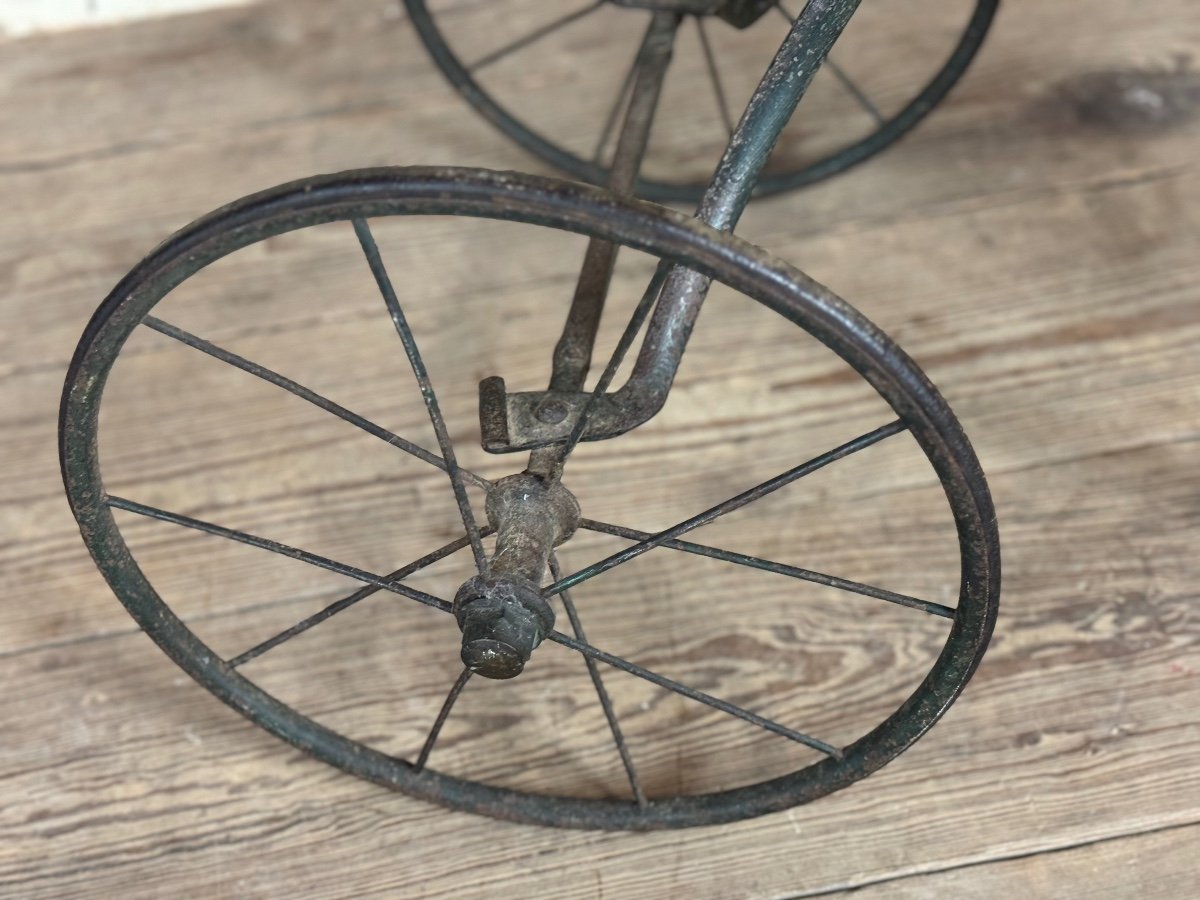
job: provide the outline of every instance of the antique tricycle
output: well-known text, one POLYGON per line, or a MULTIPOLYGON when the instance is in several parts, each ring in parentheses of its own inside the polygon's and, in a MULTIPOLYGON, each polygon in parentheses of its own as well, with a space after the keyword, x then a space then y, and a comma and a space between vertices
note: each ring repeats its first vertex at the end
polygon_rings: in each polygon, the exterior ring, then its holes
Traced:
POLYGON ((412 22, 442 71, 474 106, 523 146, 582 181, 469 168, 409 167, 366 169, 308 178, 240 199, 184 227, 135 267, 104 300, 83 334, 68 374, 61 404, 60 451, 65 487, 87 546, 111 587, 144 631, 188 674, 249 719, 314 756, 361 777, 444 805, 507 819, 568 827, 648 830, 725 822, 782 809, 823 796, 876 771, 923 736, 960 694, 986 648, 998 610, 999 546, 993 506, 979 463, 952 411, 916 364, 874 324, 814 279, 731 234, 751 196, 797 188, 861 162, 904 134, 946 95, 977 50, 995 11, 996 0, 979 0, 949 57, 898 111, 886 116, 840 67, 833 73, 874 123, 869 134, 795 169, 763 175, 769 156, 829 51, 859 6, 858 0, 811 0, 795 18, 739 121, 733 122, 706 27, 753 28, 782 10, 770 0, 602 0, 558 18, 466 66, 459 61, 422 0, 405 0, 412 22), (137 329, 150 329, 276 386, 442 471, 462 522, 459 536, 387 574, 377 574, 301 548, 105 491, 97 437, 105 382, 128 339, 137 329), (587 638, 571 591, 657 548, 814 584, 946 621, 949 629, 923 680, 884 720, 852 740, 832 742, 594 646, 587 638), (588 517, 568 486, 572 454, 582 442, 612 442, 656 416, 667 400, 702 305, 715 282, 743 295, 815 338, 852 368, 891 409, 890 419, 664 529, 649 532, 588 517), (461 465, 437 393, 371 224, 387 217, 479 217, 572 232, 589 239, 544 390, 510 391, 502 376, 485 377, 478 387, 479 440, 490 454, 528 454, 507 476, 487 478, 461 465), (412 368, 438 449, 425 448, 282 374, 153 315, 157 304, 194 275, 234 252, 285 234, 337 222, 348 223, 412 368), (905 434, 931 465, 953 518, 960 575, 954 606, 684 537, 827 466, 905 434), (452 616, 461 632, 461 668, 421 748, 406 758, 326 726, 273 695, 243 673, 242 667, 371 596, 389 593, 452 616), (581 654, 628 782, 628 798, 533 792, 440 773, 426 764, 460 694, 471 678, 511 679, 538 663, 538 646, 549 641, 581 654), (113 510, 165 521, 302 561, 358 581, 362 587, 239 653, 221 656, 163 601, 127 545, 113 510), (482 88, 474 73, 602 7, 647 18, 640 47, 590 160, 535 132, 482 88), (645 789, 600 670, 617 669, 809 749, 815 757, 792 772, 697 793, 645 789), (684 22, 696 23, 717 103, 732 135, 712 176, 703 186, 685 180, 638 180, 676 39, 684 22), (658 260, 595 384, 586 384, 600 322, 621 246, 658 260), (475 570, 452 595, 437 596, 412 585, 410 577, 461 550, 470 552, 475 570), (572 571, 559 567, 560 547, 587 531, 623 540, 625 547, 572 571), (649 201, 698 202, 692 217, 649 201), (645 334, 622 385, 613 387, 642 329, 645 334), (570 628, 558 629, 558 606, 570 628))

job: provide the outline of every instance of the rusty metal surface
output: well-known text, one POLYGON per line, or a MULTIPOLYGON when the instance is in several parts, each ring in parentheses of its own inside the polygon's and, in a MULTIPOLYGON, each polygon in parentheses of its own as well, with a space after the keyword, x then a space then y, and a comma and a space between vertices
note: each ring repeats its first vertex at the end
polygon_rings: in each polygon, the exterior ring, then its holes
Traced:
MULTIPOLYGON (((654 14, 638 54, 631 97, 618 141, 607 187, 618 195, 631 194, 647 147, 664 78, 672 56, 673 46, 680 20, 675 14, 668 12, 654 14)), ((550 392, 581 390, 589 368, 596 335, 616 260, 618 244, 593 239, 589 241, 563 332, 554 350, 550 392)), ((545 423, 546 416, 534 416, 545 423)))
POLYGON ((488 520, 496 535, 496 547, 484 572, 463 583, 454 600, 454 613, 463 634, 461 656, 464 666, 488 678, 505 679, 519 675, 534 650, 554 628, 555 615, 540 587, 554 547, 569 539, 576 531, 581 512, 577 500, 561 483, 548 481, 526 472, 500 479, 489 488, 485 507, 488 520))
MULTIPOLYGON (((572 431, 582 440, 601 440, 625 433, 655 415, 664 404, 709 286, 708 277, 684 266, 671 268, 652 316, 630 379, 615 392, 581 400, 579 395, 560 393, 582 388, 582 379, 551 381, 552 395, 527 394, 507 404, 503 416, 494 410, 481 411, 481 420, 490 426, 484 447, 497 453, 542 446, 554 441, 566 441, 562 455, 570 454, 572 431), (550 399, 568 408, 568 415, 548 423, 535 414, 550 399), (510 432, 503 437, 495 433, 495 425, 503 420, 510 432), (584 416, 588 420, 584 428, 577 427, 584 416)), ((700 203, 696 218, 721 230, 733 230, 751 196, 778 137, 804 95, 823 60, 859 6, 859 0, 812 0, 799 16, 756 89, 700 203)), ((486 396, 481 391, 481 403, 498 401, 498 384, 492 383, 486 396)), ((570 346, 576 349, 593 344, 575 334, 570 346)), ((594 331, 599 322, 598 312, 588 323, 594 331)), ((605 287, 612 268, 602 274, 605 287)), ((614 359, 609 368, 614 370, 621 360, 614 359)), ((539 459, 539 470, 550 468, 539 459)))

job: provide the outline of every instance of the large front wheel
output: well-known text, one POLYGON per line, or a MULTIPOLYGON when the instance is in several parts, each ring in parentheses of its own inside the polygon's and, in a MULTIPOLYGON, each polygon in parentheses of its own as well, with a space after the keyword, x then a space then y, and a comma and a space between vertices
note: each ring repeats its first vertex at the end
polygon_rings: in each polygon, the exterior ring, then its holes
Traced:
MULTIPOLYGON (((83 335, 67 376, 61 407, 60 454, 66 489, 85 541, 106 580, 140 626, 193 678, 253 722, 318 758, 361 777, 448 806, 507 819, 567 827, 650 829, 726 822, 786 808, 836 791, 879 769, 924 734, 958 696, 984 652, 997 614, 999 553, 993 506, 977 460, 952 411, 914 362, 862 315, 804 274, 741 240, 663 208, 571 182, 475 169, 392 168, 348 172, 284 185, 237 201, 184 228, 133 269, 102 303, 83 335), (549 631, 545 642, 578 653, 591 676, 590 696, 571 699, 600 704, 629 782, 628 796, 587 796, 588 790, 520 788, 439 771, 427 764, 446 715, 439 716, 423 748, 392 748, 387 736, 322 724, 308 711, 277 698, 245 673, 302 635, 310 648, 336 613, 392 595, 392 616, 443 616, 452 611, 450 600, 413 585, 411 577, 490 536, 471 511, 480 496, 456 496, 462 530, 449 541, 430 541, 428 552, 381 574, 195 515, 107 492, 100 473, 101 403, 110 373, 132 333, 145 328, 216 359, 306 401, 389 444, 448 492, 447 471, 472 491, 488 489, 493 482, 458 465, 444 445, 436 452, 389 430, 281 374, 155 316, 155 305, 199 272, 226 256, 291 232, 345 221, 344 240, 359 243, 384 295, 377 308, 396 307, 384 256, 371 237, 371 224, 403 216, 450 216, 505 220, 596 237, 699 270, 816 338, 868 382, 890 413, 866 430, 792 464, 767 480, 739 484, 732 496, 654 533, 591 518, 585 503, 577 534, 603 534, 628 546, 591 563, 555 573, 543 592, 548 604, 564 603, 570 627, 549 631), (831 678, 823 713, 810 722, 775 715, 776 702, 814 691, 818 635, 792 625, 795 647, 774 663, 770 689, 757 699, 730 686, 727 633, 703 644, 700 685, 662 674, 675 663, 666 651, 638 662, 591 644, 582 627, 591 610, 623 602, 619 587, 626 562, 652 552, 754 574, 756 589, 721 595, 724 577, 705 578, 703 595, 688 591, 672 611, 701 626, 727 607, 747 616, 770 583, 794 585, 798 593, 787 606, 803 619, 805 584, 836 595, 838 630, 861 626, 865 643, 873 603, 910 617, 914 628, 946 626, 920 685, 879 723, 864 722, 854 737, 822 734, 818 728, 849 728, 844 679, 831 678), (684 537, 726 514, 804 487, 803 478, 879 451, 902 444, 925 458, 941 487, 957 535, 958 601, 944 603, 684 537), (219 653, 163 600, 130 550, 115 511, 128 523, 147 516, 343 575, 359 588, 298 622, 279 621, 274 634, 236 652, 219 653), (612 669, 763 732, 795 749, 788 771, 766 775, 741 758, 752 779, 724 777, 700 792, 639 780, 638 759, 652 735, 626 741, 621 725, 634 710, 611 699, 604 684, 612 669), (720 669, 719 691, 712 688, 713 667, 720 669)), ((407 350, 419 356, 419 340, 392 309, 407 350)), ((443 710, 450 714, 453 698, 476 689, 460 676, 443 710)), ((536 775, 537 759, 526 757, 512 763, 527 776, 536 775)), ((538 735, 550 759, 559 758, 553 733, 538 735)), ((415 654, 420 648, 401 630, 398 653, 415 654)), ((536 651, 520 680, 541 665, 545 649, 536 651)), ((872 683, 888 673, 882 656, 869 674, 872 683)), ((437 392, 432 382, 417 375, 426 401, 437 392)), ((621 439, 594 445, 620 455, 621 439)), ((396 698, 387 699, 389 715, 402 715, 396 698)), ((449 643, 445 657, 456 661, 458 644, 449 643)), ((511 682, 489 682, 489 688, 502 693, 511 682)), ((660 618, 667 610, 657 607, 640 615, 660 618)), ((802 536, 804 521, 787 523, 802 536)))

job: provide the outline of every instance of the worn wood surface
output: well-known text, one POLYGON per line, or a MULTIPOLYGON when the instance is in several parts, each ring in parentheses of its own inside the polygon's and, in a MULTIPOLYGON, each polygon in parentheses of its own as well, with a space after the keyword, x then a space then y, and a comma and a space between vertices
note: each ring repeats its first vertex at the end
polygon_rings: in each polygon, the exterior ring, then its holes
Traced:
MULTIPOLYGON (((90 311, 125 270, 173 229, 235 196, 306 174, 376 164, 449 163, 544 171, 467 109, 441 81, 403 18, 383 0, 303 0, 0 44, 0 334, 1 582, 0 625, 0 895, 26 897, 205 895, 806 897, 1191 896, 1200 798, 1197 440, 1200 436, 1199 88, 1187 60, 1200 49, 1200 16, 1188 0, 1037 3, 1009 0, 971 76, 918 132, 881 158, 825 185, 751 207, 741 232, 831 285, 894 335, 937 381, 973 438, 997 500, 1005 555, 1003 613, 992 648, 964 697, 928 737, 877 776, 816 804, 734 826, 647 835, 564 832, 495 823, 396 796, 316 763, 254 728, 193 684, 135 629, 88 560, 61 493, 54 452, 55 406, 69 355, 90 311)), ((315 409, 152 333, 136 334, 110 383, 100 437, 109 489, 384 572, 455 536, 455 509, 439 475, 315 409)), ((593 643, 841 743, 854 739, 912 691, 946 633, 941 622, 904 610, 658 550, 578 591, 593 643)), ((584 446, 568 479, 588 515, 654 531, 886 419, 881 403, 829 353, 749 302, 718 292, 704 312, 673 398, 662 417, 610 447, 584 446)), ((417 392, 347 226, 276 239, 223 261, 163 303, 163 317, 267 364, 432 447, 417 392)), ((467 464, 493 475, 514 466, 473 446, 475 382, 499 372, 518 390, 541 384, 583 242, 522 227, 438 219, 376 226, 467 464)), ((951 603, 957 574, 953 531, 930 468, 900 437, 703 532, 704 540, 951 603)), ((363 604, 246 667, 269 689, 325 722, 400 755, 414 754, 455 672, 455 628, 435 613, 384 600, 363 604)), ((509 786, 615 797, 625 785, 580 660, 547 646, 516 683, 469 685, 431 764, 509 786)), ((122 518, 132 548, 163 594, 219 653, 233 655, 348 591, 341 578, 157 523, 122 518)), ((805 751, 614 672, 606 678, 650 794, 713 789, 779 773, 811 759, 805 751)), ((630 51, 629 32, 584 21, 531 65, 500 64, 493 79, 578 147, 587 148, 630 51)), ((653 165, 702 171, 715 144, 701 61, 682 52, 653 165)), ((883 66, 879 36, 905 33, 883 2, 871 6, 843 60, 886 105, 901 96, 906 64, 937 28, 883 66)), ((468 58, 545 16, 545 5, 526 0, 498 19, 491 4, 444 4, 468 58)), ((854 128, 832 82, 817 86, 803 139, 854 128)), ((610 347, 650 261, 624 257, 600 345, 610 347)), ((767 43, 728 44, 733 99, 752 85, 767 43)), ((569 568, 606 554, 622 542, 585 535, 563 550, 569 568)), ((414 582, 448 596, 467 571, 457 556, 414 582)))

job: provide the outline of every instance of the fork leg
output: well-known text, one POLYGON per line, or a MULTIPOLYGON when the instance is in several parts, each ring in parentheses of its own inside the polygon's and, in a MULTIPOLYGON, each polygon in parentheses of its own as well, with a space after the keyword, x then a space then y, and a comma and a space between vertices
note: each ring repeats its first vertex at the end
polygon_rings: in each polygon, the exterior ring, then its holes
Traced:
MULTIPOLYGON (((635 62, 636 73, 631 96, 618 140, 607 187, 615 193, 625 195, 632 194, 648 142, 664 78, 669 65, 680 17, 672 12, 658 12, 653 16, 635 62)), ((553 372, 550 383, 550 391, 572 391, 581 389, 589 367, 593 345, 614 267, 618 245, 594 238, 589 242, 564 330, 554 352, 553 372)))

